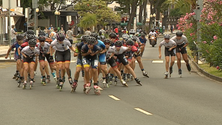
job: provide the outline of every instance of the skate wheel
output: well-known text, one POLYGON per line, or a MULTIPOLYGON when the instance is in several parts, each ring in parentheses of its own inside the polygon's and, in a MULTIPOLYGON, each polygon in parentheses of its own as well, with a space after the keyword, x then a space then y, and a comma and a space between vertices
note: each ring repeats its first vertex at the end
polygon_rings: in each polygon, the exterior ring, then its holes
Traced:
POLYGON ((123 86, 128 87, 128 84, 123 84, 123 86))

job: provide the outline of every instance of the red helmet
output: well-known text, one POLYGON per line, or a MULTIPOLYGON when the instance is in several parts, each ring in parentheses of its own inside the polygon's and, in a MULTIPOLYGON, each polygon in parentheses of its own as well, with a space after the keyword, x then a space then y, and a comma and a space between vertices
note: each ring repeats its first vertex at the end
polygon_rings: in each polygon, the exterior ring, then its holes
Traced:
POLYGON ((137 52, 138 50, 136 46, 132 46, 131 52, 132 51, 133 52, 137 52))
POLYGON ((134 46, 139 47, 139 45, 137 41, 136 43, 135 41, 134 46))

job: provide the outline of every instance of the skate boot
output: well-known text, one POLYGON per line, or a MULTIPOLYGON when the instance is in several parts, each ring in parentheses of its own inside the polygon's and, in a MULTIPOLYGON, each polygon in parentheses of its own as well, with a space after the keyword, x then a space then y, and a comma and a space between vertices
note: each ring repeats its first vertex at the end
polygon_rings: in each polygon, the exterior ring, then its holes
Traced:
POLYGON ((91 89, 91 87, 90 83, 86 83, 88 84, 84 84, 84 90, 83 90, 85 94, 88 94, 91 89))
POLYGON ((187 66, 187 69, 190 73, 191 69, 190 64, 185 65, 187 66))
POLYGON ((127 74, 127 80, 125 81, 129 82, 131 79, 131 78, 130 74, 127 74))
POLYGON ((98 85, 94 85, 94 92, 96 95, 100 95, 101 93, 98 87, 98 85))
POLYGON ((46 84, 46 80, 44 76, 42 79, 42 82, 41 82, 44 87, 46 84))
POLYGON ((50 83, 50 75, 47 75, 46 82, 46 83, 50 83))
POLYGON ((170 76, 171 78, 171 74, 173 73, 173 67, 170 67, 169 71, 170 69, 170 76))
POLYGON ((18 74, 18 72, 16 72, 13 77, 12 79, 16 79, 18 74))
POLYGON ((110 78, 109 80, 109 75, 107 74, 105 78, 105 82, 108 84, 110 81, 109 82, 110 78))
POLYGON ((79 81, 75 80, 74 80, 73 84, 71 86, 71 92, 75 92, 76 89, 78 84, 76 83, 79 81))
POLYGON ((146 71, 142 71, 143 75, 144 76, 148 78, 149 78, 148 73, 147 75, 146 71))
POLYGON ((57 81, 56 74, 53 72, 51 73, 55 81, 57 81))
POLYGON ((115 78, 114 80, 114 84, 116 87, 117 83, 117 78, 115 78))
POLYGON ((70 85, 74 84, 73 83, 73 81, 71 77, 68 79, 70 85))
POLYGON ((123 85, 123 86, 128 87, 127 83, 122 79, 123 80, 120 80, 123 85))
POLYGON ((142 84, 138 78, 135 78, 135 80, 137 83, 138 84, 141 86, 142 86, 142 84))
POLYGON ((59 85, 60 83, 58 79, 57 78, 56 84, 56 88, 59 89, 59 85))
POLYGON ((33 85, 33 80, 31 80, 30 83, 29 87, 30 85, 30 89, 32 89, 33 85))
POLYGON ((16 78, 16 81, 18 81, 20 77, 20 75, 18 71, 16 78))
POLYGON ((19 77, 21 78, 18 80, 18 87, 20 87, 20 86, 23 81, 23 77, 19 77))
POLYGON ((165 72, 165 79, 168 79, 168 72, 165 72))
POLYGON ((182 78, 182 70, 180 68, 178 71, 180 78, 182 78))
POLYGON ((60 79, 59 86, 60 91, 62 91, 63 86, 64 82, 61 80, 60 79))
POLYGON ((27 82, 25 80, 23 84, 23 89, 26 89, 27 82))
POLYGON ((109 82, 111 86, 113 82, 113 78, 111 74, 109 77, 109 82))
POLYGON ((103 82, 103 87, 106 88, 106 82, 107 84, 106 79, 105 77, 102 78, 103 80, 102 84, 103 82))

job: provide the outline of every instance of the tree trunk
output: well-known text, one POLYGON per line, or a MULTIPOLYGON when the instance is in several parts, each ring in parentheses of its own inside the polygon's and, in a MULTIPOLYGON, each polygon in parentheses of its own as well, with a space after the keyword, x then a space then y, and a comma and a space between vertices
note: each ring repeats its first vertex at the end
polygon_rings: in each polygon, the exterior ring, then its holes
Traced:
POLYGON ((131 5, 131 12, 129 16, 130 16, 129 21, 127 26, 128 32, 131 28, 131 24, 133 23, 135 15, 136 15, 136 12, 138 0, 134 0, 131 5))
POLYGON ((139 7, 139 22, 142 22, 142 15, 144 8, 144 7, 142 3, 139 7))
POLYGON ((147 16, 147 4, 148 0, 146 0, 146 2, 145 0, 143 5, 144 7, 143 12, 144 16, 143 25, 145 25, 147 16))

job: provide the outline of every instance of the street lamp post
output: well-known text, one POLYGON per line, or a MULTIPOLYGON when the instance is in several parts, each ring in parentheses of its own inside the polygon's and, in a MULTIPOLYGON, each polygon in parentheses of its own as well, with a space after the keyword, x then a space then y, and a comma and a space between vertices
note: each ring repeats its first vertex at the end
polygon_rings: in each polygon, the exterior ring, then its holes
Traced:
POLYGON ((60 15, 60 13, 57 9, 54 14, 55 14, 56 18, 55 23, 55 27, 58 27, 58 15, 60 15))

